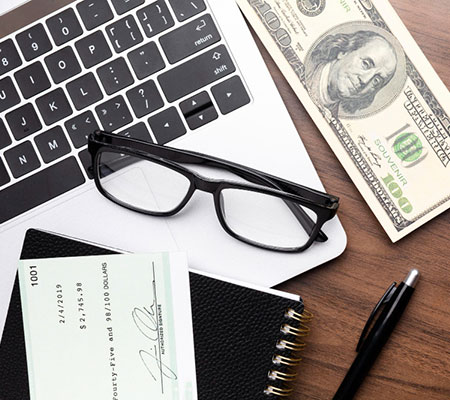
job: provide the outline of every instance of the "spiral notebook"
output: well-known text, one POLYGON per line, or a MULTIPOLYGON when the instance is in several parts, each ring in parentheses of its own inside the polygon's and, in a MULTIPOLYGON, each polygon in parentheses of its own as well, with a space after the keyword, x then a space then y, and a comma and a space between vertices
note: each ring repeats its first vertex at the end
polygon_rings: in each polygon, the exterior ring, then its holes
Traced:
MULTIPOLYGON (((307 335, 309 329, 305 324, 310 318, 304 309, 302 298, 295 300, 277 292, 263 291, 192 272, 190 280, 198 393, 199 400, 219 399, 224 400, 263 400, 289 397, 304 347, 303 336, 307 335)), ((28 376, 19 286, 16 278, 5 327, 0 345, 0 400, 29 400, 28 376)), ((25 259, 108 254, 118 253, 110 249, 36 230, 28 230, 20 258, 25 259)))

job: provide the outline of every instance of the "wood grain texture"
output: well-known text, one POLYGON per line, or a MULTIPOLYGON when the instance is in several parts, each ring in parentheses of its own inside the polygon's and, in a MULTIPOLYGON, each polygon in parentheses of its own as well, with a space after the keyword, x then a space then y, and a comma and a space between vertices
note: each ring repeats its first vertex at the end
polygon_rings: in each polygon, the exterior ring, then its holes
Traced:
MULTIPOLYGON (((307 347, 292 399, 331 399, 356 355, 355 348, 364 324, 374 305, 392 281, 401 281, 412 267, 418 268, 422 275, 412 299, 403 317, 356 396, 357 399, 407 399, 448 400, 450 396, 450 243, 448 235, 450 220, 450 209, 397 243, 393 245, 337 159, 261 43, 257 40, 260 49, 300 135, 327 190, 341 198, 341 206, 338 214, 348 236, 347 250, 339 258, 280 285, 279 289, 299 294, 304 298, 307 308, 315 314, 307 347)), ((409 0, 391 0, 392 4, 446 86, 450 88, 450 1, 413 2, 409 0)))

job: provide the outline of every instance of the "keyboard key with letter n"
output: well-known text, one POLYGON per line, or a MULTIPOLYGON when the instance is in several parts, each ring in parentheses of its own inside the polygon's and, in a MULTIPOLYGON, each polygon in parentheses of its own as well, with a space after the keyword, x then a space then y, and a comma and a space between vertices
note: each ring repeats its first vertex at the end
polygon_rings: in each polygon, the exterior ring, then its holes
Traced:
POLYGON ((77 162, 74 157, 70 157, 20 181, 0 191, 0 204, 3 204, 0 208, 0 224, 9 220, 46 202, 63 194, 84 183, 85 179, 77 162))
POLYGON ((209 84, 234 72, 236 69, 226 48, 223 44, 196 57, 160 75, 158 79, 164 93, 170 103, 209 84))
POLYGON ((6 151, 5 151, 4 155, 7 162, 14 177, 18 178, 31 172, 40 167, 41 164, 32 145, 30 141, 25 141, 14 147, 6 151))

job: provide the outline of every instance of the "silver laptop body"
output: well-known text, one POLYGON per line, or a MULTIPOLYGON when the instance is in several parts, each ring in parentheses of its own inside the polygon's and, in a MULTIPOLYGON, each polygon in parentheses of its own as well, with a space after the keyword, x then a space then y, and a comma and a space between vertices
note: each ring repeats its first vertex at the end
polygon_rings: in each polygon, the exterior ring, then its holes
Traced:
POLYGON ((41 229, 133 252, 146 252, 181 249, 187 251, 190 266, 195 269, 269 287, 277 284, 339 255, 345 249, 346 237, 337 216, 322 228, 330 240, 316 244, 301 254, 283 254, 257 249, 233 239, 219 225, 210 194, 197 193, 179 214, 169 218, 147 217, 119 207, 101 196, 84 168, 85 144, 74 132, 78 122, 86 129, 86 115, 99 126, 108 130, 109 117, 117 127, 117 115, 110 116, 115 99, 120 99, 131 115, 117 131, 125 132, 135 126, 144 127, 152 140, 161 141, 164 126, 173 124, 155 116, 177 117, 178 131, 168 143, 172 146, 198 151, 234 161, 324 191, 319 179, 236 4, 232 0, 154 1, 132 0, 107 2, 113 17, 104 14, 104 9, 88 14, 98 1, 33 0, 0 17, 0 62, 21 63, 0 76, 0 93, 2 79, 10 93, 17 92, 16 104, 1 112, 0 119, 11 142, 0 149, 0 157, 9 180, 0 186, 0 207, 8 207, 8 198, 18 199, 17 193, 9 197, 1 193, 13 193, 15 187, 21 188, 25 205, 20 207, 30 208, 18 214, 14 205, 9 217, 0 224, 0 333, 2 329, 24 236, 28 228, 41 229), (158 78, 162 74, 187 64, 193 69, 200 57, 218 63, 200 88, 194 85, 185 90, 178 87, 168 94, 158 78), (55 168, 48 179, 64 179, 64 175, 56 172, 56 166, 70 159, 79 170, 82 182, 40 205, 29 207, 35 200, 32 188, 46 183, 47 169, 55 168), (182 55, 167 55, 161 38, 188 25, 198 33, 213 23, 213 29, 178 51, 182 55), (75 92, 83 93, 83 81, 70 92, 69 84, 84 76, 95 77, 102 97, 86 107, 75 92), (164 105, 147 114, 131 95, 150 88, 147 81, 153 81, 164 105), (55 84, 60 73, 64 79, 64 71, 50 70, 58 67, 58 58, 47 58, 64 49, 71 58, 74 54, 80 68, 78 73, 55 84), (103 38, 112 55, 91 67, 85 53, 93 50, 89 40, 93 34, 103 38), (210 105, 216 113, 204 115, 205 121, 198 119, 203 110, 185 115, 180 105, 204 98, 205 91, 210 105), (30 71, 37 74, 44 72, 51 84, 36 95, 27 83, 18 84, 18 79, 30 78, 30 71), (165 67, 145 77, 145 52, 156 49, 161 56, 165 67), (29 113, 24 122, 16 110, 23 108, 24 113, 34 110, 42 127, 31 134, 21 131, 21 122, 29 123, 29 113), (127 65, 133 81, 123 88, 115 82, 114 66, 127 65), (68 37, 73 34, 74 14, 82 29, 78 36, 64 42, 66 23, 70 23, 68 37), (55 139, 59 149, 65 145, 65 152, 54 159, 49 149, 41 153, 43 146, 55 147, 55 139), (67 116, 57 115, 61 112, 61 96, 68 101, 67 116), (243 95, 243 100, 230 105, 227 98, 237 94, 243 95), (15 60, 6 42, 15 46, 20 60, 15 60), (29 153, 35 157, 32 167, 23 166, 23 155, 31 164, 29 153), (41 49, 49 44, 39 36, 43 31, 47 35, 51 50, 41 49), (140 61, 140 67, 133 65, 131 53, 140 61), (33 52, 37 45, 39 55, 33 58, 33 52), (107 109, 108 117, 103 116, 103 104, 107 109), (114 34, 122 34, 117 43, 114 34), (96 26, 98 20, 109 19, 96 26), (164 19, 170 27, 164 28, 164 19))

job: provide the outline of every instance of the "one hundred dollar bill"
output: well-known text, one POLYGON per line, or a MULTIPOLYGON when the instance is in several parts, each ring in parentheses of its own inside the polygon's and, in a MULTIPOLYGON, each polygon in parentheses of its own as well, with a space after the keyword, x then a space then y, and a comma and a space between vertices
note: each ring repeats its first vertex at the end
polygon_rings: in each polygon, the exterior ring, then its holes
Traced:
POLYGON ((238 4, 303 104, 390 237, 395 242, 450 207, 450 98, 448 90, 437 75, 387 0, 237 0, 238 4))

